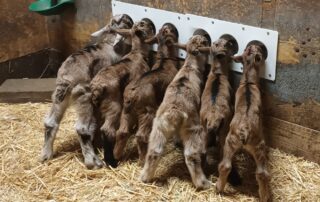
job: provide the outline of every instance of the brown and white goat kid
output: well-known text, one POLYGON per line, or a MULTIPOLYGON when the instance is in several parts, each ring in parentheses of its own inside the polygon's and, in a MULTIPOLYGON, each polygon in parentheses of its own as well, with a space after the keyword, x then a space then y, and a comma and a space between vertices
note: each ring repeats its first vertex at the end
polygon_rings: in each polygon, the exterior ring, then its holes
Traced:
POLYGON ((49 113, 45 119, 44 123, 45 127, 45 140, 41 155, 41 161, 50 160, 53 156, 53 144, 61 121, 67 108, 73 103, 76 105, 78 118, 75 126, 78 133, 84 159, 85 165, 89 168, 99 167, 104 166, 102 162, 97 156, 94 151, 92 144, 96 126, 96 121, 93 115, 93 107, 91 103, 91 94, 89 86, 90 82, 93 77, 102 67, 107 66, 119 61, 121 57, 129 52, 131 47, 131 42, 127 40, 121 40, 121 38, 115 34, 110 32, 110 29, 119 28, 131 28, 133 23, 131 19, 128 15, 123 14, 123 15, 114 16, 109 24, 103 30, 96 34, 104 37, 102 42, 89 46, 78 52, 73 54, 67 58, 59 69, 56 82, 56 88, 52 96, 52 100, 53 104, 49 113))
POLYGON ((213 58, 210 71, 207 80, 201 99, 201 105, 200 116, 201 122, 203 126, 206 130, 208 135, 208 143, 207 143, 209 147, 215 144, 217 139, 221 140, 222 142, 228 131, 228 128, 233 114, 231 104, 232 103, 231 86, 229 82, 229 73, 232 60, 232 56, 238 51, 238 47, 237 43, 235 39, 229 35, 225 35, 221 37, 221 38, 214 42, 210 48, 204 48, 200 51, 210 52, 213 58))
POLYGON ((201 158, 205 153, 205 133, 204 129, 200 123, 200 119, 199 115, 202 81, 205 69, 205 65, 207 61, 207 55, 199 52, 199 48, 209 46, 208 40, 204 36, 196 35, 191 37, 186 45, 178 45, 187 50, 187 56, 184 64, 167 88, 163 101, 160 106, 153 121, 153 125, 149 140, 148 150, 144 166, 140 178, 144 182, 149 182, 153 177, 168 138, 178 135, 180 138, 184 147, 184 151, 185 161, 191 176, 193 184, 199 189, 204 189, 209 188, 210 184, 203 172, 201 165, 201 158))
POLYGON ((150 42, 158 42, 158 50, 156 56, 156 62, 153 67, 152 70, 142 75, 142 77, 136 81, 132 82, 125 88, 124 95, 124 108, 121 117, 120 126, 117 132, 114 153, 116 160, 120 159, 124 150, 128 139, 133 132, 133 128, 137 125, 136 139, 138 147, 140 162, 144 162, 145 157, 147 150, 148 141, 152 126, 152 122, 156 112, 162 100, 167 87, 178 71, 177 49, 174 43, 176 43, 178 38, 178 32, 173 24, 165 23, 159 32, 150 42))
POLYGON ((253 41, 248 44, 243 54, 233 58, 237 62, 242 62, 244 66, 244 70, 242 78, 241 78, 239 87, 236 93, 235 109, 235 113, 230 125, 230 129, 225 142, 223 153, 223 159, 219 165, 219 177, 216 185, 218 192, 222 192, 225 186, 227 178, 232 166, 232 158, 239 149, 243 149, 249 152, 254 158, 257 165, 256 173, 256 177, 259 187, 259 195, 261 201, 272 201, 269 185, 269 174, 267 170, 267 149, 262 132, 261 114, 262 112, 261 95, 259 81, 259 71, 264 64, 267 54, 267 49, 260 41, 253 41))
POLYGON ((148 19, 145 18, 133 25, 132 29, 121 29, 113 30, 125 37, 130 37, 132 41, 132 50, 115 65, 102 69, 94 78, 91 83, 92 98, 93 102, 99 109, 103 123, 100 129, 103 135, 104 149, 104 158, 106 163, 116 168, 117 164, 114 158, 113 151, 116 133, 120 123, 123 101, 123 93, 126 86, 129 82, 136 80, 139 78, 145 73, 150 70, 150 68, 147 62, 148 56, 151 49, 151 45, 144 42, 145 40, 153 37, 155 32, 155 28, 152 22, 148 19))
MULTIPOLYGON (((234 37, 230 35, 223 35, 209 47, 201 48, 200 51, 205 52, 210 52, 212 59, 211 69, 209 73, 201 99, 200 119, 202 124, 206 131, 207 137, 207 150, 206 159, 209 166, 213 165, 213 162, 220 162, 222 158, 223 151, 222 151, 226 136, 229 130, 229 125, 231 121, 233 113, 232 105, 233 101, 232 88, 229 81, 229 73, 232 61, 232 57, 238 50, 238 45, 234 37)), ((241 183, 241 179, 236 169, 233 166, 229 178, 229 182, 233 185, 238 185, 241 183)))

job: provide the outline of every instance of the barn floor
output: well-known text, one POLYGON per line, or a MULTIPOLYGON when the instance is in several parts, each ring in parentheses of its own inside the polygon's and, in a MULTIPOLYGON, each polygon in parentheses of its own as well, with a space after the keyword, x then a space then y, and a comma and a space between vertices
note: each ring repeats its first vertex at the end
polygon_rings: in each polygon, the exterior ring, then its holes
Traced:
MULTIPOLYGON (((158 179, 162 179, 153 184, 141 184, 137 179, 141 169, 137 162, 137 152, 132 142, 128 147, 126 160, 116 169, 106 168, 95 170, 87 170, 83 164, 80 148, 74 128, 75 115, 73 109, 68 111, 62 123, 56 140, 54 149, 56 153, 54 159, 44 164, 38 162, 39 155, 43 141, 43 118, 51 104, 0 104, 0 201, 42 201, 46 200, 59 201, 181 201, 257 201, 257 186, 254 177, 254 167, 251 159, 242 153, 237 159, 237 163, 240 168, 240 173, 246 174, 242 185, 238 188, 227 187, 225 195, 217 195, 213 187, 205 191, 196 191, 192 185, 180 150, 169 145, 167 152, 161 162, 157 174, 158 179)), ((278 150, 271 149, 269 167, 272 178, 271 183, 274 201, 320 201, 320 165, 289 155, 278 150)), ((211 181, 215 184, 217 177, 211 177, 211 181)))

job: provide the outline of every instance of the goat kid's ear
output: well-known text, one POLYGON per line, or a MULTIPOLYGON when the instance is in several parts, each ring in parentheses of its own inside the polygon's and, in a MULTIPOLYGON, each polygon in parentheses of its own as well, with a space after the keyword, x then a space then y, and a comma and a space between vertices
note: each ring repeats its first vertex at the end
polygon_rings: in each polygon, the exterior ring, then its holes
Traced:
POLYGON ((261 62, 262 58, 260 55, 255 55, 255 59, 254 57, 256 63, 257 61, 258 63, 261 62))
POLYGON ((156 36, 153 36, 153 37, 145 40, 144 43, 151 44, 157 43, 158 41, 156 36))
POLYGON ((113 46, 115 46, 125 38, 119 34, 117 34, 113 44, 113 46))
POLYGON ((182 44, 176 43, 173 45, 181 49, 186 50, 187 49, 186 44, 182 44))
POLYGON ((131 29, 111 29, 111 31, 113 31, 120 35, 122 35, 124 37, 130 37, 131 35, 131 29))
POLYGON ((91 34, 92 37, 99 37, 105 33, 106 33, 111 31, 110 26, 106 26, 101 29, 91 34))
POLYGON ((204 53, 210 53, 211 47, 200 47, 198 48, 199 52, 204 53))
POLYGON ((232 58, 234 62, 239 63, 243 63, 243 56, 241 55, 237 56, 233 56, 230 58, 232 58))
POLYGON ((198 49, 194 49, 196 50, 191 51, 191 54, 195 56, 198 56, 200 52, 198 49))

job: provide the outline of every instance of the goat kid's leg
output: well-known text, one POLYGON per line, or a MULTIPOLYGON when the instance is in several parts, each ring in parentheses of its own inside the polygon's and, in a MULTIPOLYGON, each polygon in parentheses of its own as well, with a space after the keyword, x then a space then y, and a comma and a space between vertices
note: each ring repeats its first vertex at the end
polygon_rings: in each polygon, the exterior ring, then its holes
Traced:
POLYGON ((116 138, 115 145, 113 151, 113 152, 115 159, 119 160, 122 156, 128 140, 131 135, 134 123, 134 118, 131 113, 126 113, 122 110, 121 118, 120 120, 120 124, 119 128, 116 133, 116 138))
MULTIPOLYGON (((238 171, 237 167, 233 162, 232 165, 230 173, 229 173, 227 181, 233 186, 238 186, 242 184, 242 179, 238 171)), ((227 134, 224 130, 220 135, 218 139, 219 140, 217 145, 217 149, 219 154, 217 155, 216 155, 219 162, 223 159, 223 151, 226 137, 227 136, 223 134, 227 134)))
POLYGON ((115 168, 118 164, 118 162, 115 158, 113 154, 115 141, 116 137, 116 130, 118 129, 119 125, 119 120, 121 116, 121 114, 122 108, 120 103, 116 102, 112 102, 108 108, 107 112, 104 115, 105 119, 104 123, 100 129, 102 133, 104 148, 104 159, 107 164, 115 168))
POLYGON ((56 90, 52 96, 53 104, 48 115, 46 117, 44 121, 45 130, 44 139, 44 143, 41 154, 40 159, 41 163, 47 160, 52 159, 53 155, 53 145, 55 138, 57 132, 59 128, 59 125, 67 108, 69 105, 69 97, 71 96, 66 96, 62 102, 58 102, 55 95, 57 90, 56 90))
POLYGON ((179 135, 180 134, 175 134, 173 137, 174 146, 177 148, 182 149, 183 148, 183 144, 181 139, 179 135))
POLYGON ((225 186, 227 181, 228 176, 232 168, 232 158, 237 150, 240 149, 241 145, 240 140, 237 139, 236 135, 229 133, 226 139, 223 151, 223 158, 221 162, 218 167, 219 175, 218 179, 216 183, 216 187, 218 192, 223 192, 225 186))
POLYGON ((116 127, 114 126, 115 124, 115 120, 111 120, 107 118, 106 119, 101 129, 103 141, 104 153, 104 160, 106 163, 107 164, 115 168, 118 164, 118 162, 115 158, 113 154, 114 147, 115 141, 116 127))
POLYGON ((259 187, 259 196, 261 201, 264 202, 268 202, 272 201, 272 197, 270 187, 269 185, 270 177, 269 173, 267 169, 267 148, 264 141, 262 140, 255 148, 249 151, 253 156, 255 160, 257 166, 256 171, 256 179, 258 183, 259 187))
POLYGON ((205 133, 203 127, 199 125, 194 128, 186 130, 183 138, 184 150, 185 161, 192 179, 193 184, 194 184, 197 189, 208 189, 211 185, 210 181, 205 176, 202 168, 202 164, 204 159, 201 157, 205 156, 205 133))
POLYGON ((96 154, 94 150, 93 143, 93 141, 96 129, 97 129, 97 125, 96 120, 93 113, 93 106, 91 103, 91 94, 88 92, 78 97, 77 97, 75 101, 78 115, 78 119, 75 126, 79 139, 85 164, 88 169, 101 168, 103 165, 103 163, 96 154))
POLYGON ((161 125, 161 121, 159 119, 155 119, 154 122, 152 130, 150 135, 148 151, 145 159, 145 163, 142 171, 140 176, 140 180, 143 182, 150 182, 153 177, 154 177, 155 171, 159 162, 160 158, 163 153, 164 147, 167 141, 167 139, 164 133, 163 128, 161 125))
POLYGON ((149 135, 152 129, 152 124, 155 113, 148 112, 139 116, 139 126, 138 130, 136 134, 137 146, 138 144, 139 160, 140 164, 143 165, 145 161, 146 156, 148 149, 148 145, 149 135))

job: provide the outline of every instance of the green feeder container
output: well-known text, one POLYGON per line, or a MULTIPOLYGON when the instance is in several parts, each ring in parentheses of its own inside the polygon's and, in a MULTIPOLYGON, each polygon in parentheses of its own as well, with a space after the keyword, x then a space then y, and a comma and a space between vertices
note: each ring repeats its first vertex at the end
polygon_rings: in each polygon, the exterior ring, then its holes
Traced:
POLYGON ((65 7, 69 4, 74 4, 74 0, 37 0, 29 5, 29 10, 33 12, 36 12, 42 15, 55 15, 60 14, 65 7))

